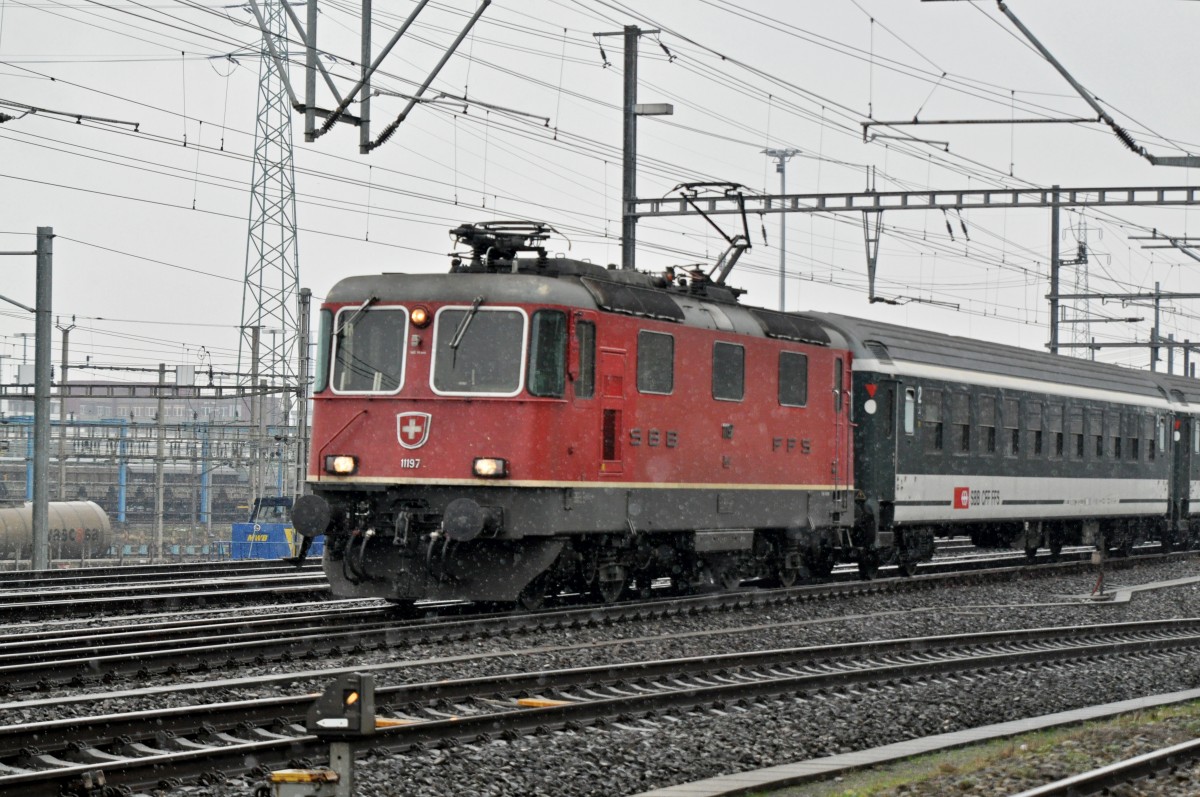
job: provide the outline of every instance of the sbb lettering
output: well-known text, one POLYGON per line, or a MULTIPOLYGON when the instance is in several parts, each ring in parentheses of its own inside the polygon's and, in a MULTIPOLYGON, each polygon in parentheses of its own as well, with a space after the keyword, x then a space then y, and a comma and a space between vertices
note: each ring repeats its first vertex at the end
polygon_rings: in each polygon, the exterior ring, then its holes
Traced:
POLYGON ((639 428, 631 428, 629 432, 629 445, 636 447, 644 444, 649 447, 658 447, 675 448, 678 444, 678 432, 674 430, 662 430, 655 428, 643 430, 639 428))

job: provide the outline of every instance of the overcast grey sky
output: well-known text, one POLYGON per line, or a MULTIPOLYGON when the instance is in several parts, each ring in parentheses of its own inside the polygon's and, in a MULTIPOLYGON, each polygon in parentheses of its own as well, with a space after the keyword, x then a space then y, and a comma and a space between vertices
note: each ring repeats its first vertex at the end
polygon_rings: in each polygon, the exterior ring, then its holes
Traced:
MULTIPOLYGON (((433 88, 551 120, 446 105, 418 107, 390 141, 367 157, 357 154, 357 131, 347 126, 307 145, 294 118, 301 282, 319 297, 340 277, 365 272, 446 270, 450 228, 466 221, 524 217, 549 222, 570 238, 570 256, 619 263, 621 44, 591 35, 633 23, 663 31, 641 40, 640 101, 674 103, 675 116, 641 120, 639 196, 664 196, 680 181, 724 180, 775 193, 779 180, 762 148, 796 148, 802 152, 788 165, 788 188, 797 192, 864 190, 872 167, 877 190, 1037 186, 1188 185, 1192 170, 1149 166, 1100 124, 873 128, 879 133, 946 143, 862 138, 862 120, 1092 117, 1091 111, 990 2, 895 0, 666 0, 637 4, 604 0, 495 0, 433 88)), ((0 250, 31 249, 37 225, 55 229, 55 312, 78 317, 71 362, 236 364, 261 40, 245 7, 187 0, 0 0, 0 101, 138 123, 138 130, 35 113, 0 125, 0 250)), ((788 308, 833 310, 1036 347, 1046 340, 1049 213, 1025 209, 886 213, 877 291, 949 304, 868 305, 860 215, 787 216, 788 308)), ((1189 54, 1200 26, 1200 3, 1177 0, 1012 0, 1010 7, 1140 143, 1160 156, 1195 151, 1199 106, 1187 96, 1200 68, 1189 54)), ((1200 290, 1193 259, 1180 252, 1139 248, 1151 227, 1179 237, 1195 231, 1194 210, 1164 208, 1063 214, 1064 257, 1086 226, 1092 290, 1200 290)), ((421 81, 476 6, 475 0, 433 1, 383 66, 375 87, 404 93, 421 81)), ((716 259, 724 245, 702 218, 647 220, 640 225, 639 268, 716 259)), ((749 220, 754 245, 729 280, 750 290, 744 302, 777 306, 780 216, 749 220)), ((320 46, 347 91, 358 53, 358 3, 321 0, 320 46)), ((33 303, 33 258, 0 258, 0 294, 33 303)), ((0 355, 20 359, 30 314, 0 305, 0 355)), ((1200 307, 1180 301, 1164 316, 1164 332, 1200 340, 1200 307)), ((375 40, 380 47, 414 3, 376 3, 375 40)), ((1149 322, 1093 326, 1098 339, 1147 339, 1149 322)), ((396 116, 405 101, 383 96, 373 100, 376 131, 396 116)), ((1145 364, 1145 351, 1109 350, 1103 359, 1145 364)), ((1094 315, 1152 315, 1095 302, 1094 315)), ((1064 293, 1077 277, 1064 270, 1064 293)))

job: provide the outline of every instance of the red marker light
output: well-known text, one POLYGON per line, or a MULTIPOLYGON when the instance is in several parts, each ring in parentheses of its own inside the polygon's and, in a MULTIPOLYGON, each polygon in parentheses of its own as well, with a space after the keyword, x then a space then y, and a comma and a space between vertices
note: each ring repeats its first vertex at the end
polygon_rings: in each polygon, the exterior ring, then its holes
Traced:
POLYGON ((877 390, 877 385, 872 383, 868 383, 864 385, 867 393, 870 398, 874 398, 877 390))

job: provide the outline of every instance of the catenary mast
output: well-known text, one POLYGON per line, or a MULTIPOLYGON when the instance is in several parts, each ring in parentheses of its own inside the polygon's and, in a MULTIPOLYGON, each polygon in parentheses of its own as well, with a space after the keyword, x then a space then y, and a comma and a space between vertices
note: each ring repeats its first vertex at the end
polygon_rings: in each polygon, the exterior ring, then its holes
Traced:
MULTIPOLYGON (((287 50, 286 21, 283 0, 266 0, 261 3, 264 33, 261 58, 252 185, 249 219, 238 370, 240 384, 250 384, 254 372, 258 381, 277 387, 296 388, 297 301, 299 281, 292 134, 289 102, 277 61, 270 57, 269 37, 278 53, 287 50)), ((251 422, 261 429, 274 424, 287 425, 292 419, 291 397, 294 390, 252 400, 251 422)), ((260 464, 252 476, 256 498, 268 492, 260 464)), ((261 463, 269 438, 264 435, 256 448, 255 463, 261 463)), ((285 494, 290 492, 286 483, 282 486, 285 494)), ((281 473, 288 473, 280 461, 281 473)))

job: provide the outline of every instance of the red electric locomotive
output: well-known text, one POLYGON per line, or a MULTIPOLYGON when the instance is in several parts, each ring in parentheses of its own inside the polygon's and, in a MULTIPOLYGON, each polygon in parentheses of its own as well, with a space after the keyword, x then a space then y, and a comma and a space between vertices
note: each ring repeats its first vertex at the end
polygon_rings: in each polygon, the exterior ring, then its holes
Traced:
POLYGON ((338 597, 376 596, 402 603, 424 598, 516 602, 531 606, 560 591, 591 592, 606 602, 668 576, 681 590, 708 583, 727 587, 751 578, 789 584, 852 559, 869 573, 888 552, 875 547, 876 529, 855 527, 849 350, 813 319, 739 305, 737 291, 703 271, 655 276, 546 255, 542 225, 511 222, 462 226, 453 232, 472 250, 442 275, 386 274, 349 278, 335 284, 321 310, 308 494, 294 507, 295 527, 306 536, 326 534, 324 567, 338 597))

